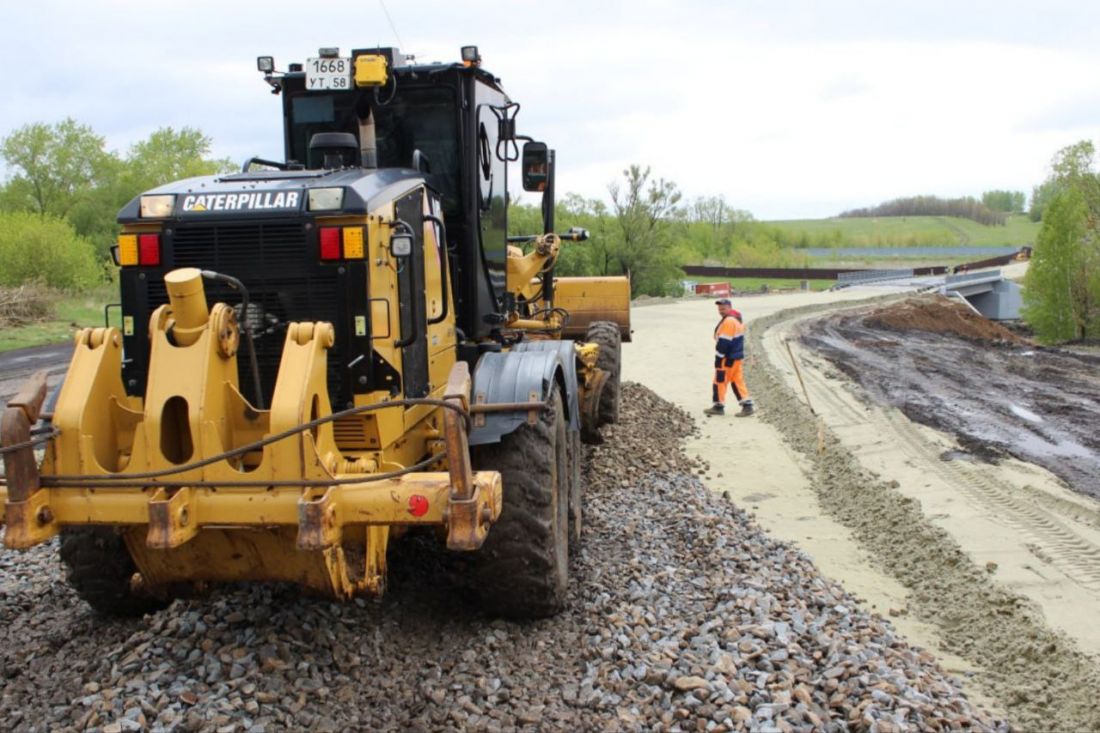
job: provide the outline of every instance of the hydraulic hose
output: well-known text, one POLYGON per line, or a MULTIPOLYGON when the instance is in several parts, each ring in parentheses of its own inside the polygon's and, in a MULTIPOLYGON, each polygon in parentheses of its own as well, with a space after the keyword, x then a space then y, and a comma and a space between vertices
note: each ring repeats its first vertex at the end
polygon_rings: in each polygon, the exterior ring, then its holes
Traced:
MULTIPOLYGON (((444 400, 432 398, 410 398, 351 408, 316 419, 262 439, 204 459, 168 469, 129 474, 41 476, 40 482, 43 487, 67 488, 145 488, 151 486, 170 488, 195 487, 269 487, 284 486, 309 488, 380 481, 418 471, 444 458, 446 453, 436 453, 411 466, 388 472, 358 475, 351 477, 314 480, 168 481, 148 481, 164 476, 168 476, 202 467, 255 450, 314 428, 320 425, 354 415, 391 407, 426 405, 442 407, 456 412, 462 416, 468 431, 471 423, 470 412, 499 412, 541 410, 549 406, 549 402, 511 403, 476 405, 467 410, 444 400)), ((53 438, 60 432, 52 432, 20 444, 3 447, 0 454, 24 448, 53 438)), ((0 485, 6 485, 6 481, 0 480, 0 485)))
POLYGON ((265 405, 260 378, 257 355, 255 349, 252 331, 248 323, 248 308, 250 301, 248 290, 240 280, 232 276, 208 270, 201 270, 203 278, 224 282, 236 291, 241 292, 243 329, 245 333, 245 338, 249 354, 250 367, 253 384, 255 406, 261 410, 265 410, 265 405))

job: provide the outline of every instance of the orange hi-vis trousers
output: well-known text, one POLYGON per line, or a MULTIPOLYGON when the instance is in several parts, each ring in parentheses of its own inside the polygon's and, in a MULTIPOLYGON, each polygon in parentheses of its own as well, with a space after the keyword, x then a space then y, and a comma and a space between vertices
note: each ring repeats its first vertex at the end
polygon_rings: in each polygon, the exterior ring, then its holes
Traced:
POLYGON ((712 390, 714 404, 724 404, 727 385, 731 387, 734 395, 739 404, 751 404, 752 400, 745 384, 743 374, 743 359, 721 359, 715 369, 715 375, 712 390))

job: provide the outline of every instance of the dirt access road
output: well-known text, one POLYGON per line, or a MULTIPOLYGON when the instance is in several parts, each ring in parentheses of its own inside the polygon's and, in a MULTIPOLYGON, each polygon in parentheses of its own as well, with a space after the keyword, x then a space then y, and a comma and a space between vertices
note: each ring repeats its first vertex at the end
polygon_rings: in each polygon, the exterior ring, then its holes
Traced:
POLYGON ((748 382, 759 402, 758 419, 704 419, 701 411, 708 403, 715 308, 711 301, 688 301, 634 310, 635 342, 627 346, 623 377, 643 383, 697 416, 703 435, 687 447, 710 464, 705 480, 713 490, 727 492, 773 534, 800 546, 822 570, 887 617, 915 643, 931 648, 949 669, 969 676, 992 705, 1009 709, 1036 703, 1048 706, 1089 704, 1073 696, 1082 679, 1095 678, 1100 632, 1093 621, 1100 610, 1100 590, 1096 583, 1100 525, 1097 501, 1068 490, 1060 479, 1044 468, 1009 457, 992 464, 971 460, 941 460, 941 456, 964 458, 968 452, 954 436, 910 421, 899 409, 874 402, 865 390, 823 357, 796 342, 801 328, 860 299, 881 298, 889 292, 879 288, 825 293, 745 297, 734 303, 745 315, 749 330, 748 382), (789 339, 817 415, 809 413, 787 351, 789 339))
POLYGON ((15 394, 26 379, 39 370, 47 371, 48 383, 51 388, 60 382, 68 366, 73 348, 72 342, 24 349, 0 353, 0 405, 5 404, 9 398, 15 394))

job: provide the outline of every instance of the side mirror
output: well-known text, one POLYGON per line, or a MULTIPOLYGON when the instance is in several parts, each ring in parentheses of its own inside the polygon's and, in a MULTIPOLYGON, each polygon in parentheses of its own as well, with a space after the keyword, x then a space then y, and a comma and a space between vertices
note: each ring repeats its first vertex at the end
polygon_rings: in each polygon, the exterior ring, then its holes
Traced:
POLYGON ((390 243, 391 253, 394 257, 407 257, 412 254, 413 242, 413 237, 410 233, 402 232, 392 234, 390 243))
POLYGON ((522 151, 522 186, 525 191, 538 192, 545 191, 548 185, 549 177, 549 151, 546 143, 536 142, 525 142, 522 151))

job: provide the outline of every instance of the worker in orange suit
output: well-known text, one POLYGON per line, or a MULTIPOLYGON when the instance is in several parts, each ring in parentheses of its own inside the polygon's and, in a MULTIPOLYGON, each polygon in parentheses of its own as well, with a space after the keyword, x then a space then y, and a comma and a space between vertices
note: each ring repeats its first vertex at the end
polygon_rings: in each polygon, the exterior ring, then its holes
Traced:
POLYGON ((754 404, 743 379, 744 339, 745 329, 740 312, 732 308, 729 298, 715 301, 721 318, 714 332, 716 346, 715 361, 715 373, 712 390, 712 406, 704 411, 707 416, 720 416, 725 414, 725 398, 727 385, 731 387, 741 409, 735 416, 740 417, 751 416, 754 412, 754 404))

